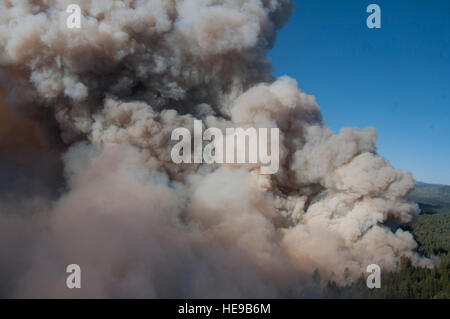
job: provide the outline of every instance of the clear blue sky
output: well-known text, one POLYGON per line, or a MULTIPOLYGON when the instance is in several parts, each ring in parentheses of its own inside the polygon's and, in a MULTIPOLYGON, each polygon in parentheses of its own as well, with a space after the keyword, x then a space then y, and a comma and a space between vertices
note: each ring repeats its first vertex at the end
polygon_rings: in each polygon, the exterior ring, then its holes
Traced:
POLYGON ((417 180, 431 183, 450 184, 450 0, 445 0, 298 0, 294 14, 286 25, 279 33, 274 48, 268 53, 274 65, 274 76, 288 75, 297 79, 300 88, 307 93, 315 95, 327 125, 336 132, 344 126, 364 127, 373 126, 378 129, 378 152, 396 167, 413 173, 417 180), (373 2, 381 7, 381 29, 368 29, 366 25, 366 7, 373 2))

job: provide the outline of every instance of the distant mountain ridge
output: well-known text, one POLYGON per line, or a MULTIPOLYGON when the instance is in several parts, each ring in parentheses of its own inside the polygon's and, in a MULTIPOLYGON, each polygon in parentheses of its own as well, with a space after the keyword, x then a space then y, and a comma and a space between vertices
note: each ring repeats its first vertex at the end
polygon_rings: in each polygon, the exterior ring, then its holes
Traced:
POLYGON ((450 207, 450 186, 448 185, 431 184, 420 182, 418 182, 415 187, 413 191, 407 196, 410 200, 413 200, 419 203, 428 205, 450 207))

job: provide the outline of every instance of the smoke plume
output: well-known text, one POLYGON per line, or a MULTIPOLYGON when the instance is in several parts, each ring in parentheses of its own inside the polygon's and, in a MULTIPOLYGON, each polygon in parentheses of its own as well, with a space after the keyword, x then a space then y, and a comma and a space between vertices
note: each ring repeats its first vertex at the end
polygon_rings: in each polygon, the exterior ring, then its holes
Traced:
POLYGON ((324 282, 331 278, 342 284, 351 282, 365 272, 367 265, 375 263, 384 271, 396 270, 402 256, 410 257, 415 264, 432 265, 431 261, 413 252, 417 245, 411 234, 397 226, 413 220, 419 207, 403 198, 416 185, 412 175, 395 169, 376 153, 377 130, 344 128, 336 135, 325 126, 315 98, 299 89, 295 80, 288 77, 273 79, 266 53, 274 43, 276 32, 287 20, 293 8, 290 0, 94 0, 0 0, 0 84, 5 90, 5 104, 27 123, 10 125, 2 110, 0 138, 1 161, 2 187, 0 222, 0 296, 11 297, 298 297, 313 295, 312 274, 317 268, 324 282), (260 175, 258 165, 224 164, 174 164, 170 158, 172 130, 178 127, 192 128, 195 119, 203 121, 205 127, 280 128, 280 169, 276 175, 260 175), (82 288, 69 290, 65 285, 66 265, 79 264, 82 270, 82 288), (82 10, 81 29, 67 29, 65 10, 70 3, 78 3, 82 10), (36 155, 22 155, 29 160, 19 165, 15 159, 4 160, 20 139, 26 140, 25 149, 36 148, 36 155))

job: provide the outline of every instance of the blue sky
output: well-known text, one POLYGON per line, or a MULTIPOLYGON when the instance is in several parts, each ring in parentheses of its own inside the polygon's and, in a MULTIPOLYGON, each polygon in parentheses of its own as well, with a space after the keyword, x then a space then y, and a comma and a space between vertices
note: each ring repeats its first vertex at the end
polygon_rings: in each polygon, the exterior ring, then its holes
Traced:
POLYGON ((268 53, 274 65, 274 76, 288 75, 297 79, 300 88, 309 94, 315 95, 327 125, 336 132, 344 126, 364 127, 371 126, 378 128, 378 152, 396 167, 413 173, 417 180, 431 183, 450 184, 450 0, 374 0, 370 1, 356 0, 299 0, 293 15, 287 24, 279 33, 274 48, 268 53), (368 29, 366 25, 366 7, 373 2, 381 7, 381 29, 368 29))

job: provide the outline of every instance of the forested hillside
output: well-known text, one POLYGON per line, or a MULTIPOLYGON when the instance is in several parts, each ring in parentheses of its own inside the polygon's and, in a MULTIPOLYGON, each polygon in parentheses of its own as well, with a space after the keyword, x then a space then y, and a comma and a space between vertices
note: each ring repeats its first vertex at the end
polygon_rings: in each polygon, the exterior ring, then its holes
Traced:
POLYGON ((440 260, 440 265, 432 269, 414 267, 406 257, 402 260, 400 271, 395 273, 382 273, 382 284, 380 289, 368 289, 366 285, 366 278, 363 273, 359 280, 347 287, 340 287, 330 280, 325 288, 325 296, 331 298, 450 298, 450 282, 449 278, 450 268, 450 186, 435 185, 422 183, 418 183, 413 192, 409 195, 409 199, 418 202, 421 209, 421 213, 417 220, 403 228, 411 231, 419 244, 417 251, 428 257, 437 256, 440 260))
POLYGON ((440 207, 438 206, 446 207, 450 207, 450 186, 446 185, 430 184, 418 182, 414 189, 408 196, 408 198, 422 204, 435 206, 440 207))

